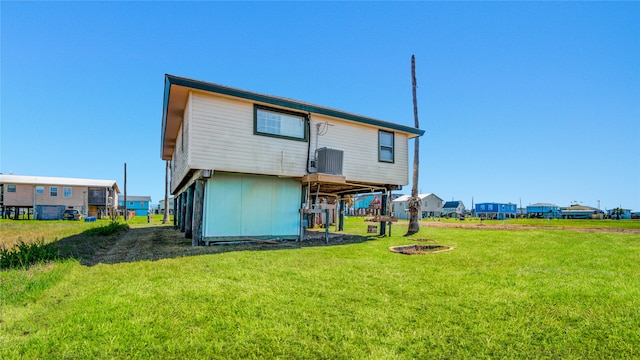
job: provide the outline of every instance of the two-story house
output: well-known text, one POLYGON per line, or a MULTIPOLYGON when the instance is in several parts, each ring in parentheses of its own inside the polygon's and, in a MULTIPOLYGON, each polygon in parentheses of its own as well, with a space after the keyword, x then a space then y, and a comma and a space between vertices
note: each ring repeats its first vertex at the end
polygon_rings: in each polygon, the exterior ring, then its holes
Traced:
POLYGON ((442 216, 449 217, 455 217, 457 218, 464 215, 466 211, 466 209, 462 201, 448 201, 444 204, 442 212, 442 216))
POLYGON ((121 193, 119 196, 119 209, 123 210, 126 208, 128 212, 134 212, 136 216, 147 216, 150 210, 151 196, 134 196, 128 195, 126 198, 126 205, 124 197, 121 193))
POLYGON ((512 203, 476 203, 475 206, 475 212, 476 216, 485 219, 489 219, 502 220, 510 218, 515 218, 517 215, 517 205, 512 203))
POLYGON ((560 207, 554 204, 548 203, 537 203, 526 206, 526 213, 527 217, 532 218, 561 218, 560 207))
POLYGON ((320 197, 332 196, 339 200, 344 210, 344 195, 377 192, 385 195, 408 184, 408 140, 423 134, 423 130, 295 100, 252 92, 166 74, 165 79, 161 140, 161 158, 170 162, 171 181, 169 190, 176 198, 177 225, 194 244, 243 238, 263 238, 296 239, 301 237, 304 215, 318 211, 316 206, 320 197))
MULTIPOLYGON (((421 201, 421 209, 419 212, 419 219, 422 219, 441 215, 443 204, 443 199, 432 193, 427 194, 419 194, 418 196, 421 201)), ((408 201, 411 195, 404 195, 392 201, 392 206, 394 214, 399 219, 408 220, 410 217, 408 201)))
POLYGON ((13 218, 17 219, 20 214, 26 214, 28 218, 32 217, 38 220, 51 220, 62 219, 62 214, 66 208, 80 209, 83 215, 101 217, 114 216, 117 203, 119 188, 114 180, 101 180, 70 178, 32 176, 4 175, 0 174, 0 206, 4 218, 9 217, 13 214, 13 218))

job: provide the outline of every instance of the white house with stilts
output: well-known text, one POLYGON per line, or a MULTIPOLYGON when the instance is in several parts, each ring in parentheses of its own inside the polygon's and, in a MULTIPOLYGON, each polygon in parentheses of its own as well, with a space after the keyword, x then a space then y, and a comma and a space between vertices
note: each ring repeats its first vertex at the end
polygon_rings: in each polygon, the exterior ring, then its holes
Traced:
POLYGON ((303 224, 311 222, 323 199, 332 198, 344 209, 345 195, 377 192, 386 197, 408 183, 408 140, 423 134, 423 130, 295 100, 256 93, 211 83, 174 76, 166 75, 165 80, 161 138, 161 158, 170 162, 170 191, 175 197, 176 224, 195 245, 212 242, 245 239, 301 239, 303 224))

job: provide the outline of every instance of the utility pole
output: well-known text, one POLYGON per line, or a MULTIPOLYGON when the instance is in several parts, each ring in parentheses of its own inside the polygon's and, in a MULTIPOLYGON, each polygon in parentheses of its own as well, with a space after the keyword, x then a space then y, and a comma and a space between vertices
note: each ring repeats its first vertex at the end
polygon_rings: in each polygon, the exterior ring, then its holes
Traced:
POLYGON ((126 222, 128 219, 127 199, 127 165, 125 161, 124 166, 124 218, 126 222))
POLYGON ((168 222, 169 220, 169 205, 168 201, 169 177, 169 169, 170 165, 169 161, 166 161, 165 172, 165 182, 164 211, 164 215, 162 223, 164 224, 168 222))
MULTIPOLYGON (((408 228, 407 232, 404 236, 408 236, 417 233, 419 230, 418 213, 421 208, 421 201, 418 195, 419 162, 419 136, 416 136, 414 140, 414 156, 413 167, 412 190, 411 197, 408 201, 410 216, 408 228)), ((417 130, 419 127, 416 90, 417 86, 415 71, 415 56, 412 54, 411 61, 412 87, 413 103, 415 126, 417 130)))

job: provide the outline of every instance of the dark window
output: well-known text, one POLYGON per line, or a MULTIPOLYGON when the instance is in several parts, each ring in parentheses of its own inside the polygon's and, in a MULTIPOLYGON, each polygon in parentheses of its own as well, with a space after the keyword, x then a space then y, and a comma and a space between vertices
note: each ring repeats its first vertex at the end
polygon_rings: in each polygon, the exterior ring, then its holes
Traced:
POLYGON ((279 137, 283 138, 306 141, 307 137, 306 125, 307 115, 303 113, 299 113, 283 110, 254 105, 254 134, 279 137))
POLYGON ((383 162, 387 162, 394 163, 394 133, 380 130, 379 133, 379 161, 383 162))

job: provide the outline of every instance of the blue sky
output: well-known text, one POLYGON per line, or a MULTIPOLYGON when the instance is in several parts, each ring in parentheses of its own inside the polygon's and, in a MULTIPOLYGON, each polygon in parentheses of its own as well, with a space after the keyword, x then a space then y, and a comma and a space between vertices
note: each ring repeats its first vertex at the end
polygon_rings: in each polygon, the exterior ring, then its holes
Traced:
POLYGON ((149 195, 156 204, 164 195, 164 164, 160 157, 160 133, 165 73, 318 104, 413 127, 410 57, 416 55, 420 127, 426 131, 420 142, 420 193, 432 192, 446 200, 462 200, 468 207, 472 202, 554 203, 564 207, 576 202, 605 209, 620 206, 640 211, 640 2, 137 2, 0 2, 1 19, 0 88, 0 172, 28 175, 113 179, 123 186, 123 164, 127 162, 128 195, 149 195))

